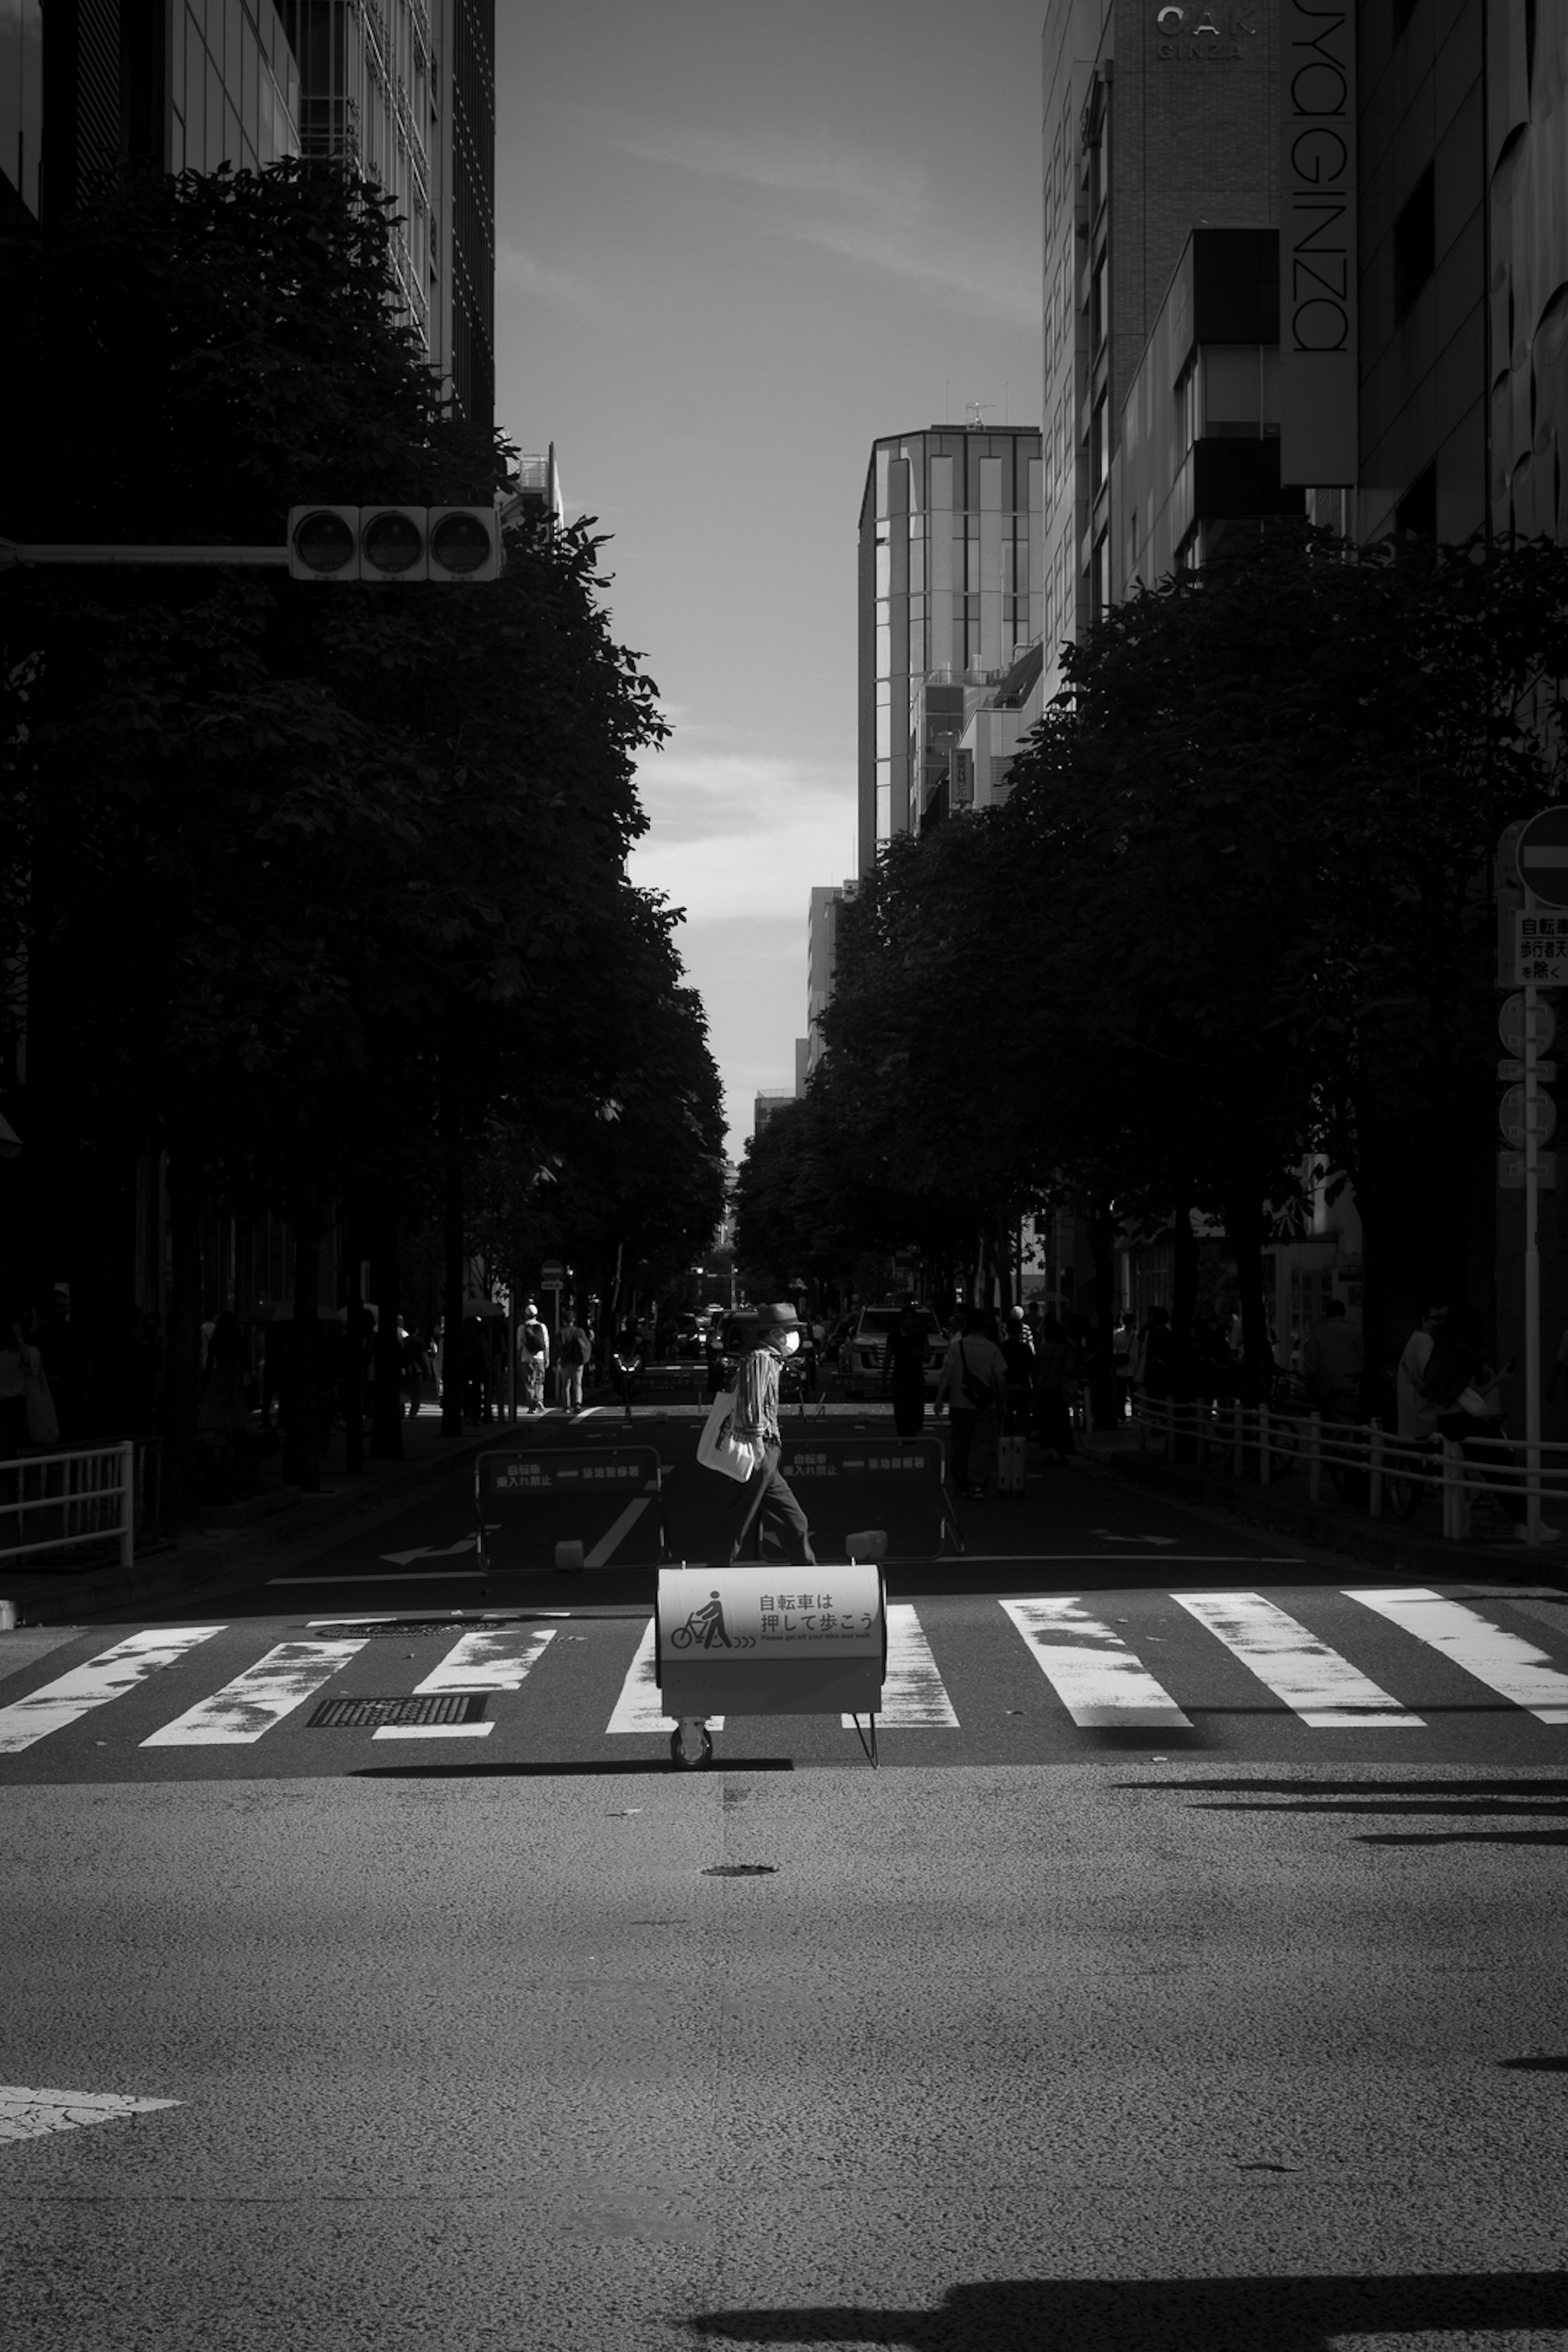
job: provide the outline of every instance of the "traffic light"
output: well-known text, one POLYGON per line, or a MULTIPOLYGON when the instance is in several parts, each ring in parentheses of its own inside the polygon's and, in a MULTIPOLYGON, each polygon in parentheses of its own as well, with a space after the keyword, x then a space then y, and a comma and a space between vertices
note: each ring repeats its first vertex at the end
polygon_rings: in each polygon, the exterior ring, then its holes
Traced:
POLYGON ((493 507, 375 507, 304 506, 290 509, 288 528, 289 577, 305 581, 401 583, 489 581, 499 577, 502 564, 500 521, 493 507))

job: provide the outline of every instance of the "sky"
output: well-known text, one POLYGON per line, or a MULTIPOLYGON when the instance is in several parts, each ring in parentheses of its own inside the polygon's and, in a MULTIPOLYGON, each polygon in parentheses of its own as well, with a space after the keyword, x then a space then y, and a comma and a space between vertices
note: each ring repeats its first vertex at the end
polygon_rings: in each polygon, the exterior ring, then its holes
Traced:
POLYGON ((795 1038, 805 1034, 808 891, 856 872, 856 530, 872 440, 964 416, 974 401, 990 422, 1038 423, 1041 339, 1040 0, 499 0, 497 14, 497 423, 526 452, 554 445, 569 516, 598 518, 613 632, 657 681, 672 739, 639 763, 639 791, 651 824, 633 856, 633 877, 684 911, 677 940, 724 1081, 731 1157, 751 1134, 754 1092, 793 1088, 795 1038))

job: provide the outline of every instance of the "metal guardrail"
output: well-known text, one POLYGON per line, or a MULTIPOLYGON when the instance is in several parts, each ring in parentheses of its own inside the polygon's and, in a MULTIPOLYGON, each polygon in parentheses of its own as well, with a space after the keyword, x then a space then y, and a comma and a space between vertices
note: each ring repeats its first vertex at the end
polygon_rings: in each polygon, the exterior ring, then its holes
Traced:
POLYGON ((121 1567, 133 1565, 138 1516, 137 1440, 126 1440, 105 1445, 52 1450, 0 1461, 0 1564, 74 1550, 103 1540, 116 1544, 121 1567))
POLYGON ((1475 1504, 1496 1505, 1510 1517, 1546 1507, 1568 1512, 1568 1443, 1542 1442, 1532 1465, 1523 1445, 1479 1418, 1468 1453, 1455 1440, 1406 1441, 1373 1423, 1357 1423, 1231 1402, 1181 1402, 1144 1398, 1134 1413, 1147 1445, 1156 1447, 1169 1461, 1228 1469, 1237 1481, 1272 1486, 1295 1478, 1312 1505, 1322 1501, 1326 1486, 1341 1504, 1376 1517, 1414 1518, 1426 1499, 1436 1501, 1444 1539, 1459 1541, 1470 1535, 1475 1504))

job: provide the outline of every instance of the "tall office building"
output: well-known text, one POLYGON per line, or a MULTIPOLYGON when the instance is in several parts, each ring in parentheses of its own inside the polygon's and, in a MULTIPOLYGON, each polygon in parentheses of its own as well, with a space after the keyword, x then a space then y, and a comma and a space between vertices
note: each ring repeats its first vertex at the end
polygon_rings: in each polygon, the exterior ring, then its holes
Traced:
MULTIPOLYGON (((1202 295, 1235 278, 1258 283, 1258 248, 1215 241, 1188 252, 1194 232, 1276 230, 1279 217, 1278 4, 1155 6, 1145 0, 1050 0, 1044 28, 1044 697, 1060 685, 1059 646, 1078 639, 1150 555, 1148 493, 1138 510, 1142 538, 1130 544, 1127 518, 1115 517, 1111 473, 1123 446, 1129 394, 1185 257, 1190 288, 1202 295)), ((1220 425, 1253 424, 1254 437, 1268 440, 1269 378, 1256 351, 1269 317, 1254 303, 1226 320, 1222 298, 1215 341, 1250 349, 1255 415, 1230 413, 1245 396, 1243 359, 1215 361, 1220 425)), ((1162 387, 1160 425, 1186 431, 1183 448, 1167 456, 1173 488, 1194 440, 1247 436, 1205 434, 1207 383, 1188 349, 1188 384, 1162 387)), ((1205 482, 1177 536, 1226 518, 1214 501, 1240 490, 1221 465, 1225 486, 1205 482)), ((1202 560, 1189 538, 1184 560, 1202 560)), ((1216 321, 1210 299, 1205 330, 1216 321)))
POLYGON ((1036 426, 934 426, 875 442, 860 512, 858 585, 858 866, 868 872, 881 841, 921 826, 944 802, 963 719, 964 688, 1000 682, 1040 630, 1040 433, 1036 426))
POLYGON ((14 0, 0 14, 0 226, 68 211, 126 163, 146 161, 172 173, 258 168, 292 154, 338 158, 376 180, 395 200, 391 257, 403 309, 465 417, 489 425, 494 407, 494 0, 167 0, 167 5, 133 6, 110 0, 14 0))

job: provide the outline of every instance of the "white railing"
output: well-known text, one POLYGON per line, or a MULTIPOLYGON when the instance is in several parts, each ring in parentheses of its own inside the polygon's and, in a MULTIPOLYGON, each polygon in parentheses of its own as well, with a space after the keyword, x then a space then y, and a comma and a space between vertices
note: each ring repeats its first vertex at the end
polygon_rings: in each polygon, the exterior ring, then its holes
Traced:
POLYGON ((1455 1541, 1471 1535, 1474 1508, 1498 1507, 1509 1518, 1568 1514, 1568 1443, 1541 1442, 1533 1470, 1523 1444, 1478 1419, 1468 1452, 1453 1440, 1407 1441, 1371 1424, 1225 1402, 1184 1403, 1143 1398, 1136 1411, 1145 1446, 1176 1461, 1226 1469, 1237 1479, 1273 1487, 1289 1479, 1312 1505, 1322 1501, 1327 1486, 1337 1502, 1377 1518, 1391 1516, 1410 1520, 1428 1498, 1436 1505, 1443 1538, 1455 1541))
POLYGON ((117 1543, 120 1566, 129 1568, 133 1564, 136 1519, 136 1442, 129 1440, 107 1445, 57 1450, 0 1461, 0 1567, 26 1558, 77 1549, 89 1543, 109 1540, 117 1543))

